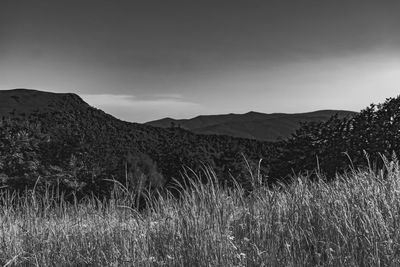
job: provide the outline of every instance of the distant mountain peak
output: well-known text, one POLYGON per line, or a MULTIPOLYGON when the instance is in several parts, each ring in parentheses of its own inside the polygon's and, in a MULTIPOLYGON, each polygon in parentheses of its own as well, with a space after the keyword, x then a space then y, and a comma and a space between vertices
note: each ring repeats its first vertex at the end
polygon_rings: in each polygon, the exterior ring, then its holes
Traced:
POLYGON ((265 113, 262 113, 254 111, 250 111, 244 114, 245 115, 252 115, 263 114, 265 113))

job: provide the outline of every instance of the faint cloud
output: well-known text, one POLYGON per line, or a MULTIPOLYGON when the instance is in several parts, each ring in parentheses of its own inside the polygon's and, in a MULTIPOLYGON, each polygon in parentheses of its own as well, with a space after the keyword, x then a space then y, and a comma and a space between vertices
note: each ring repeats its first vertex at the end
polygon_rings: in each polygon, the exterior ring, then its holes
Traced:
POLYGON ((96 107, 101 106, 129 106, 135 104, 135 101, 137 101, 136 97, 131 95, 123 95, 103 94, 89 94, 80 96, 89 104, 96 107))
POLYGON ((133 95, 94 94, 80 95, 86 102, 92 106, 99 108, 111 114, 120 119, 128 121, 143 122, 154 120, 166 117, 173 117, 177 118, 196 116, 205 110, 200 104, 185 100, 182 95, 176 94, 161 94, 155 95, 150 98, 143 99, 133 95))
POLYGON ((175 99, 182 99, 185 97, 181 94, 175 94, 171 93, 173 94, 157 94, 153 96, 156 98, 161 98, 172 99, 170 98, 175 99))

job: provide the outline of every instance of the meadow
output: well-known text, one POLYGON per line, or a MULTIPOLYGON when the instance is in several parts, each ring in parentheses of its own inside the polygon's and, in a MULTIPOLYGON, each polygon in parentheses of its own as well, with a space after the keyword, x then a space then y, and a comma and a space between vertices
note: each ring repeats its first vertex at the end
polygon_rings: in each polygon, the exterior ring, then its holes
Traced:
POLYGON ((354 170, 328 183, 323 181, 311 182, 304 176, 296 177, 292 184, 269 189, 260 185, 261 174, 249 172, 248 176, 255 189, 249 194, 238 185, 233 189, 225 189, 218 185, 214 172, 208 168, 198 175, 190 174, 191 190, 186 190, 180 199, 165 194, 148 198, 148 208, 140 212, 134 207, 135 196, 122 185, 116 184, 112 199, 102 201, 93 197, 73 202, 65 201, 63 195, 49 188, 43 194, 32 190, 20 196, 4 190, 0 198, 0 263, 4 266, 231 266, 398 266, 400 261, 400 167, 397 161, 385 161, 385 167, 382 171, 354 170), (209 180, 207 184, 197 183, 204 175, 209 180))

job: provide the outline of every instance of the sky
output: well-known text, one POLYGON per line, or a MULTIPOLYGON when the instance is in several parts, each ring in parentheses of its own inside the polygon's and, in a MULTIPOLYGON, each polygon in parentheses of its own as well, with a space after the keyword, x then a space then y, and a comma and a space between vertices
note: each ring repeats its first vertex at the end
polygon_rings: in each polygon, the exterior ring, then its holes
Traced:
POLYGON ((0 89, 27 88, 56 92, 70 92, 78 94, 90 104, 126 121, 143 122, 167 117, 188 118, 203 114, 244 113, 249 111, 294 113, 326 109, 341 109, 358 111, 369 105, 400 94, 400 1, 338 0, 279 0, 275 1, 195 0, 190 1, 160 0, 0 0, 0 89))

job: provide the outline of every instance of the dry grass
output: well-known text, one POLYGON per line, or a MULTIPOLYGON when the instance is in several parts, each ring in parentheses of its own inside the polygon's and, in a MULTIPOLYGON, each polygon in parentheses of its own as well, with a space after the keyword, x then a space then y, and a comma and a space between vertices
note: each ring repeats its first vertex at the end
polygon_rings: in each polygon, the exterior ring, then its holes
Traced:
MULTIPOLYGON (((258 189, 245 198, 240 186, 233 190, 225 190, 214 184, 214 174, 208 170, 209 184, 201 185, 193 182, 193 190, 186 192, 180 201, 164 195, 146 211, 139 214, 132 207, 131 197, 120 191, 112 201, 103 202, 92 198, 71 205, 59 198, 53 198, 50 191, 41 196, 31 193, 22 198, 4 193, 0 200, 3 204, 0 208, 0 264, 7 266, 80 266, 90 265, 107 266, 400 266, 400 173, 398 163, 388 163, 385 170, 378 174, 368 171, 357 171, 329 184, 322 182, 312 184, 300 176, 291 186, 274 190, 258 189)), ((252 177, 256 183, 258 177, 252 177)))

